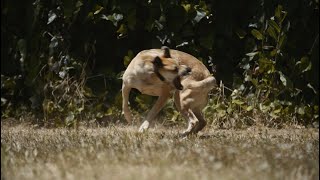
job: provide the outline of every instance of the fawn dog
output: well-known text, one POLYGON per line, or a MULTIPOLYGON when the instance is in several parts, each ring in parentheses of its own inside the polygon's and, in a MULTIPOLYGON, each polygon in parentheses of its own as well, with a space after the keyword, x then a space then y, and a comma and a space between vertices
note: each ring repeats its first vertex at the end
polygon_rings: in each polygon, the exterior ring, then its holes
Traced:
POLYGON ((142 132, 148 129, 150 123, 156 116, 163 107, 168 99, 174 94, 174 99, 176 107, 188 122, 188 127, 182 134, 183 136, 198 132, 204 128, 206 124, 206 122, 202 114, 202 110, 207 104, 209 91, 216 86, 216 81, 205 66, 196 58, 186 53, 175 50, 171 50, 164 46, 162 49, 153 49, 141 51, 130 63, 123 75, 122 94, 123 99, 122 106, 122 110, 126 120, 130 123, 132 119, 130 112, 128 103, 130 90, 133 88, 137 89, 143 94, 154 96, 159 96, 156 102, 147 115, 146 119, 140 127, 138 132, 142 132))

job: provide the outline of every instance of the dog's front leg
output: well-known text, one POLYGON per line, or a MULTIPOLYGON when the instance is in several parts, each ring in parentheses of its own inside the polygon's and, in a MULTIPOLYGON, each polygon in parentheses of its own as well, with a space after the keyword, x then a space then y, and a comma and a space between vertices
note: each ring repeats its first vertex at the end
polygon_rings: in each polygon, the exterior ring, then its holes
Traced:
POLYGON ((132 122, 132 119, 131 114, 129 108, 129 96, 131 89, 131 87, 127 85, 124 83, 123 82, 122 89, 122 114, 124 115, 127 122, 130 123, 132 122))
POLYGON ((197 127, 199 123, 199 121, 197 117, 189 107, 187 111, 183 111, 182 114, 188 121, 188 128, 184 131, 183 131, 182 135, 183 137, 193 133, 197 133, 193 130, 195 130, 195 127, 197 127))
POLYGON ((156 102, 149 112, 147 116, 145 121, 142 124, 139 129, 139 132, 143 132, 149 128, 150 122, 150 121, 154 120, 154 119, 156 116, 164 106, 166 102, 169 98, 170 96, 170 92, 168 91, 163 93, 158 97, 158 98, 156 102))

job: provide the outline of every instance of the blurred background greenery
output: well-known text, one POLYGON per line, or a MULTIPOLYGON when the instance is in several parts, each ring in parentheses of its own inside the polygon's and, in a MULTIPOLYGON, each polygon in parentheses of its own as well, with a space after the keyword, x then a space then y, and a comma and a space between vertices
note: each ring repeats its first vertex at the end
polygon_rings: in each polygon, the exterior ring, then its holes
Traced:
MULTIPOLYGON (((120 117, 121 105, 121 75, 132 58, 141 50, 155 48, 159 48, 163 45, 192 54, 205 64, 218 80, 220 87, 216 94, 212 94, 209 104, 205 111, 208 119, 213 123, 218 124, 229 121, 250 125, 262 118, 266 124, 276 124, 280 122, 295 122, 305 125, 318 124, 319 85, 319 0, 231 0, 227 1, 209 0, 97 0, 1 0, 1 114, 2 118, 21 117, 27 114, 36 116, 42 122, 51 122, 57 125, 71 125, 80 120, 96 120, 106 117, 112 119, 120 117)), ((146 111, 153 99, 135 92, 131 99, 132 109, 140 113, 146 111)), ((163 112, 171 122, 178 122, 179 116, 170 101, 163 112)))

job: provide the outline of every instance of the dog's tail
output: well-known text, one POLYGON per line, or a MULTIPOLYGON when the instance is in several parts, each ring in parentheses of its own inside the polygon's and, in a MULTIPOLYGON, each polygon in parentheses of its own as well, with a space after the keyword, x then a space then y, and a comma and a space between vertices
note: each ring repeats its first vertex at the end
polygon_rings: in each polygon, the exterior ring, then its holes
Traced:
POLYGON ((206 90, 210 91, 211 90, 215 87, 217 86, 216 81, 216 79, 212 76, 210 76, 200 81, 193 81, 188 84, 187 87, 188 88, 195 90, 199 89, 200 90, 206 90))

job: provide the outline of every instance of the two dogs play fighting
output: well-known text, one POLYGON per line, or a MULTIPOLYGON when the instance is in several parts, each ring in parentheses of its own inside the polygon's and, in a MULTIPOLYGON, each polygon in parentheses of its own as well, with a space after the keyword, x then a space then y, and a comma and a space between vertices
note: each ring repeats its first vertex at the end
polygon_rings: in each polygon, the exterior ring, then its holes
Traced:
POLYGON ((149 128, 150 122, 154 120, 156 116, 164 106, 169 98, 174 97, 174 102, 177 109, 188 122, 188 126, 186 130, 183 131, 182 136, 186 136, 190 134, 195 134, 202 130, 206 125, 206 121, 202 113, 203 108, 207 105, 208 99, 208 94, 216 85, 216 81, 204 64, 192 55, 176 50, 169 49, 168 47, 164 47, 161 49, 153 49, 141 51, 131 61, 123 75, 122 94, 122 111, 128 123, 132 123, 132 117, 129 108, 129 95, 132 88, 139 90, 143 94, 159 97, 147 115, 144 121, 140 127, 138 132, 144 132, 149 128))

